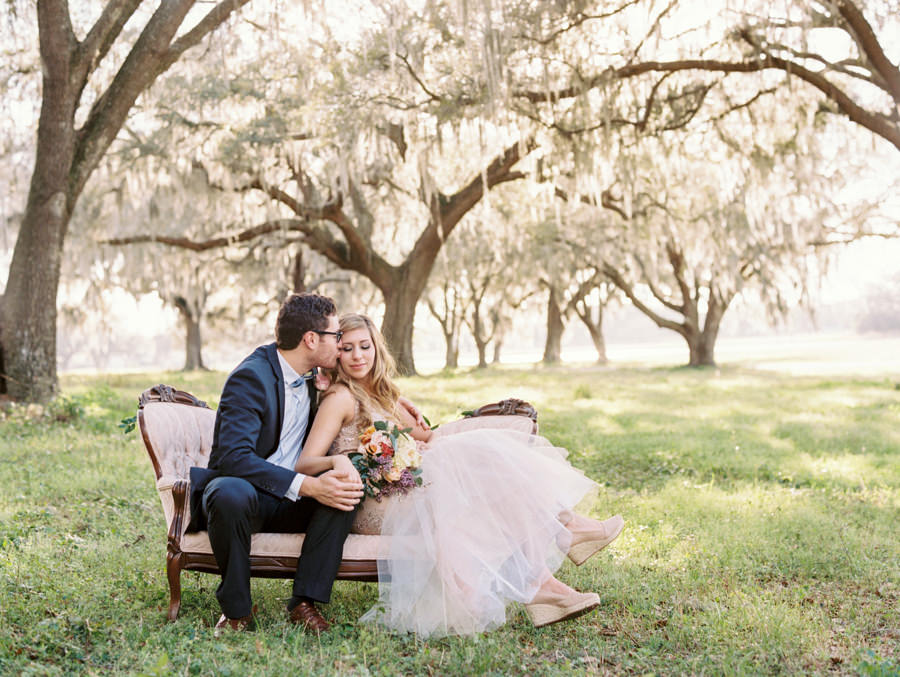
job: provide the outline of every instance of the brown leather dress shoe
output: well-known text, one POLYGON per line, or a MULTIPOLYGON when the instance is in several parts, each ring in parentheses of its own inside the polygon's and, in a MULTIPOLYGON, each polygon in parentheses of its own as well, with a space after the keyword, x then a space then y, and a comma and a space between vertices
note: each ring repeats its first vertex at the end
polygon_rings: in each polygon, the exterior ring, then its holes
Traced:
POLYGON ((255 616, 257 612, 257 606, 254 605, 250 615, 238 618, 229 618, 222 614, 215 626, 214 631, 214 637, 219 638, 230 631, 239 632, 247 630, 251 630, 255 628, 255 616))
POLYGON ((310 602, 302 601, 289 611, 289 620, 293 623, 301 625, 307 630, 317 633, 317 634, 325 632, 330 628, 330 624, 324 619, 314 605, 310 602))

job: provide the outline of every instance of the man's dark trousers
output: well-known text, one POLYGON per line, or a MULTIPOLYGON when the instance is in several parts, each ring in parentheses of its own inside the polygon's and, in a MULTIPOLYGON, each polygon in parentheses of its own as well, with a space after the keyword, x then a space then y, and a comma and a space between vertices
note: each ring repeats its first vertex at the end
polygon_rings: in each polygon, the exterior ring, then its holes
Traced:
POLYGON ((306 496, 295 502, 258 490, 248 481, 237 477, 221 476, 210 481, 204 489, 202 503, 207 518, 209 538, 222 578, 216 594, 224 614, 230 618, 241 618, 251 614, 250 577, 251 534, 261 532, 286 533, 306 532, 293 586, 293 595, 327 603, 342 557, 343 545, 352 524, 355 511, 344 511, 325 506, 306 496))

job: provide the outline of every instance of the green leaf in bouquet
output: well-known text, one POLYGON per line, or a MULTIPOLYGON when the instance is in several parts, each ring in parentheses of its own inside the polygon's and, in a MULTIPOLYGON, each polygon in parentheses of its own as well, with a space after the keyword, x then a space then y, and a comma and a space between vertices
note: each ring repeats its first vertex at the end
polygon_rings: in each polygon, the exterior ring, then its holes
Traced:
POLYGON ((348 456, 355 469, 359 472, 361 476, 365 476, 367 473, 369 465, 365 454, 359 453, 354 453, 348 454, 348 456))
POLYGON ((388 422, 379 420, 373 422, 373 426, 376 430, 383 431, 388 431, 388 422))

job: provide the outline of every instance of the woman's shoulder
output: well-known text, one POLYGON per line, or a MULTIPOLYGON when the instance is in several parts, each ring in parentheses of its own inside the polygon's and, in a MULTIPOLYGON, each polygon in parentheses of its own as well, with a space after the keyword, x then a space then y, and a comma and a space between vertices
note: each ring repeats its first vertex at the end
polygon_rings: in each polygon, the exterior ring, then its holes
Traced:
POLYGON ((357 404, 356 398, 347 386, 343 384, 334 384, 322 393, 323 402, 330 401, 332 405, 344 409, 350 409, 355 411, 357 404))

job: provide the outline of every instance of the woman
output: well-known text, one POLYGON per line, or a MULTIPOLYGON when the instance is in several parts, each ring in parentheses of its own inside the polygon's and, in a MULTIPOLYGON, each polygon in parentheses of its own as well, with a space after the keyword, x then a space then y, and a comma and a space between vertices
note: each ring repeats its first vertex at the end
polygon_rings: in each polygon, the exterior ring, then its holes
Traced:
POLYGON ((398 630, 414 631, 422 635, 473 634, 504 624, 507 603, 521 601, 536 627, 583 615, 600 604, 598 595, 574 590, 551 575, 568 554, 578 565, 607 545, 620 533, 623 523, 620 515, 601 523, 575 514, 570 510, 596 485, 564 461, 565 452, 539 437, 497 429, 481 429, 441 436, 413 421, 409 413, 396 403, 401 394, 391 379, 394 364, 382 336, 366 316, 346 314, 339 323, 343 334, 335 380, 322 402, 296 468, 299 473, 316 474, 333 468, 359 476, 346 454, 358 449, 360 432, 375 420, 392 420, 421 442, 423 488, 384 502, 365 501, 361 510, 370 519, 384 518, 380 527, 386 551, 379 553, 380 602, 362 617, 398 630))

